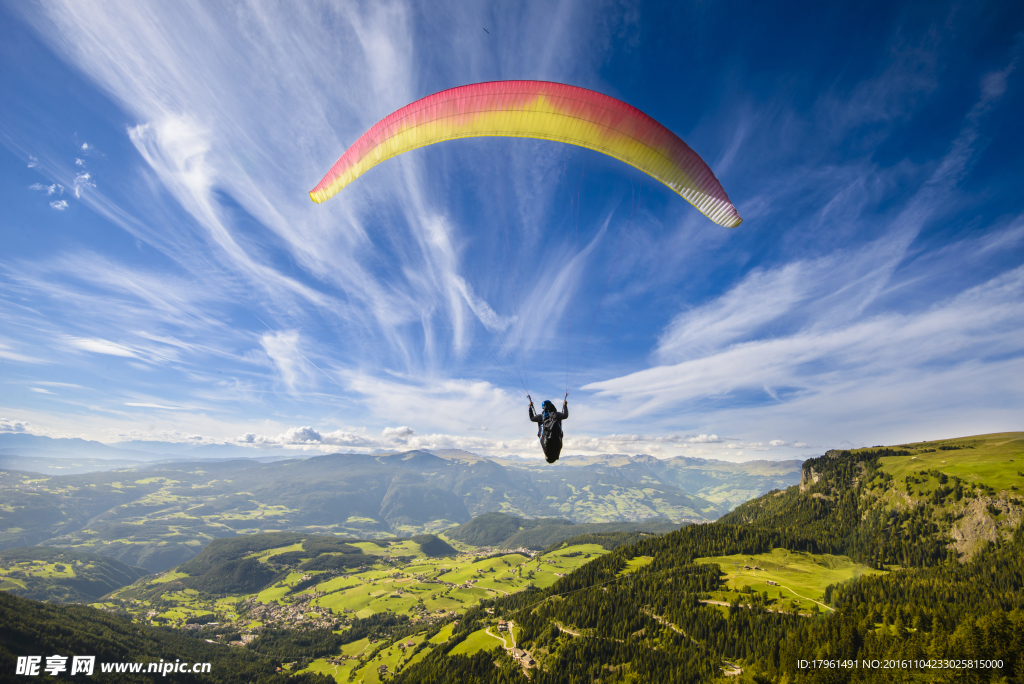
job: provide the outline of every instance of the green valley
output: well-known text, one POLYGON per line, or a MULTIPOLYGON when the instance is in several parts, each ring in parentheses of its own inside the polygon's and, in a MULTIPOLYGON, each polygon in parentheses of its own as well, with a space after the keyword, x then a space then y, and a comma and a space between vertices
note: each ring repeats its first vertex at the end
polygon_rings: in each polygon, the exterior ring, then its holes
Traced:
MULTIPOLYGON (((882 670, 826 671, 798 666, 814 660, 954 659, 954 663, 994 654, 998 665, 986 665, 985 680, 1013 682, 1024 669, 1024 536, 1015 479, 1019 460, 1024 460, 1024 434, 1013 433, 830 452, 805 462, 799 484, 752 499, 717 521, 660 532, 660 521, 616 527, 555 517, 535 519, 499 512, 486 513, 438 534, 380 537, 276 531, 213 539, 187 562, 116 589, 91 604, 109 619, 173 633, 211 648, 251 653, 291 676, 327 676, 338 682, 438 683, 475 680, 482 684, 645 681, 826 682, 883 682, 893 673, 882 670), (540 552, 512 543, 531 538, 553 542, 540 552), (566 530, 582 533, 563 540, 566 530)), ((899 675, 906 681, 958 681, 972 673, 956 664, 940 675, 914 664, 899 675)), ((19 567, 57 583, 61 578, 54 562, 38 559, 19 567)))
MULTIPOLYGON (((343 680, 353 673, 376 673, 383 664, 393 673, 422 658, 426 650, 444 644, 465 611, 486 601, 520 592, 547 588, 588 562, 610 552, 602 544, 563 544, 545 554, 496 553, 468 548, 461 552, 435 536, 424 536, 417 539, 364 541, 279 533, 215 540, 191 561, 169 572, 143 579, 112 593, 92 606, 150 625, 174 627, 210 642, 246 647, 282 660, 293 656, 283 645, 279 633, 320 634, 327 651, 322 653, 308 647, 295 663, 296 670, 335 675, 343 680), (312 570, 335 558, 353 559, 352 563, 326 570, 312 570), (384 616, 389 623, 371 623, 384 616)), ((480 636, 479 643, 491 647, 499 644, 495 637, 480 636)), ((614 546, 616 538, 610 534, 605 545, 614 546)))

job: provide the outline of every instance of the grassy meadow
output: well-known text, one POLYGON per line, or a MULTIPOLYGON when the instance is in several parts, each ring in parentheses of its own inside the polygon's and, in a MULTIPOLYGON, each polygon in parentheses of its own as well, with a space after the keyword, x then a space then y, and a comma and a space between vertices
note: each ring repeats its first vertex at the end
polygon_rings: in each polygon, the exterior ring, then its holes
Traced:
MULTIPOLYGON (((889 448, 910 451, 909 455, 882 457, 882 468, 897 481, 902 481, 908 476, 918 475, 923 470, 936 470, 949 476, 955 476, 968 483, 985 485, 999 491, 1024 491, 1024 440, 1024 432, 990 434, 945 440, 901 444, 889 448)), ((871 448, 857 451, 871 451, 871 448)))
POLYGON ((824 603, 824 591, 828 585, 844 582, 865 575, 883 573, 856 562, 845 556, 788 551, 784 549, 774 549, 771 553, 748 555, 741 554, 726 556, 699 558, 693 562, 701 564, 717 563, 722 569, 724 585, 722 590, 713 593, 712 600, 730 602, 734 600, 744 601, 751 591, 767 596, 770 602, 794 601, 801 610, 812 609, 812 602, 824 603))

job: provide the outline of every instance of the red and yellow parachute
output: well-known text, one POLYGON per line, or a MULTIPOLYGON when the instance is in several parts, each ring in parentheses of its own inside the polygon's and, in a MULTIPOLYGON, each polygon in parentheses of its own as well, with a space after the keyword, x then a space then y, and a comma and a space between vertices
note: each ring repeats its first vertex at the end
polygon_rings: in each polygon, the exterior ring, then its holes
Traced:
POLYGON ((538 138, 562 142, 598 151, 630 164, 671 188, 717 224, 735 228, 743 221, 709 167, 684 141, 661 124, 634 107, 609 96, 578 87, 542 81, 501 81, 469 85, 441 91, 401 108, 374 125, 347 150, 310 194, 314 202, 323 202, 377 164, 412 149, 456 138, 493 136, 538 138))

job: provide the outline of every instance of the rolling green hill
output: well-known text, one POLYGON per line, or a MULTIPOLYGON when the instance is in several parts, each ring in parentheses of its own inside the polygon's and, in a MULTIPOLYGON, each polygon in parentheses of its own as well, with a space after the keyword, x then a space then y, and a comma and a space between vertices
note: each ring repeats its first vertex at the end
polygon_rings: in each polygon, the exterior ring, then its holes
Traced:
POLYGON ((663 534, 677 530, 681 525, 665 519, 653 519, 648 521, 601 523, 587 523, 572 525, 548 525, 518 532, 501 543, 502 548, 526 548, 534 550, 542 550, 554 544, 588 535, 599 535, 618 532, 642 532, 652 534, 663 534))
POLYGON ((481 547, 495 547, 505 549, 520 549, 543 550, 554 544, 582 535, 598 534, 616 532, 646 532, 654 534, 666 533, 678 529, 680 525, 664 518, 657 518, 641 521, 606 523, 591 523, 575 524, 563 519, 527 519, 502 513, 485 513, 460 526, 444 531, 447 537, 472 546, 481 547))
POLYGON ((477 547, 494 546, 501 546, 506 540, 520 532, 543 526, 561 526, 571 525, 571 521, 555 518, 549 518, 529 519, 504 513, 492 512, 477 516, 465 524, 446 530, 445 535, 449 538, 477 547))
POLYGON ((421 551, 430 558, 440 558, 458 555, 456 549, 446 542, 435 535, 417 535, 412 537, 412 541, 418 544, 421 551))
POLYGON ((70 549, 37 546, 10 549, 0 552, 0 591, 6 591, 23 597, 54 602, 74 602, 87 603, 119 588, 132 583, 147 574, 145 570, 128 566, 112 558, 70 549))

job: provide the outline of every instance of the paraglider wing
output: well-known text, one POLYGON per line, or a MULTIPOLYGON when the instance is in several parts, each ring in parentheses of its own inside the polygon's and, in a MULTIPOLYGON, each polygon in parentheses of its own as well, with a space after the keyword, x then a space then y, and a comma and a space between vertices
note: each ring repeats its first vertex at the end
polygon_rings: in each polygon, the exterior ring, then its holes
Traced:
POLYGON ((684 141, 661 124, 634 107, 612 97, 578 87, 542 81, 501 81, 469 85, 442 91, 401 108, 374 125, 347 150, 310 194, 314 202, 324 202, 372 167, 404 152, 433 143, 460 138, 492 136, 537 138, 562 142, 598 151, 628 163, 668 186, 716 223, 726 227, 736 227, 743 221, 708 166, 684 141))

